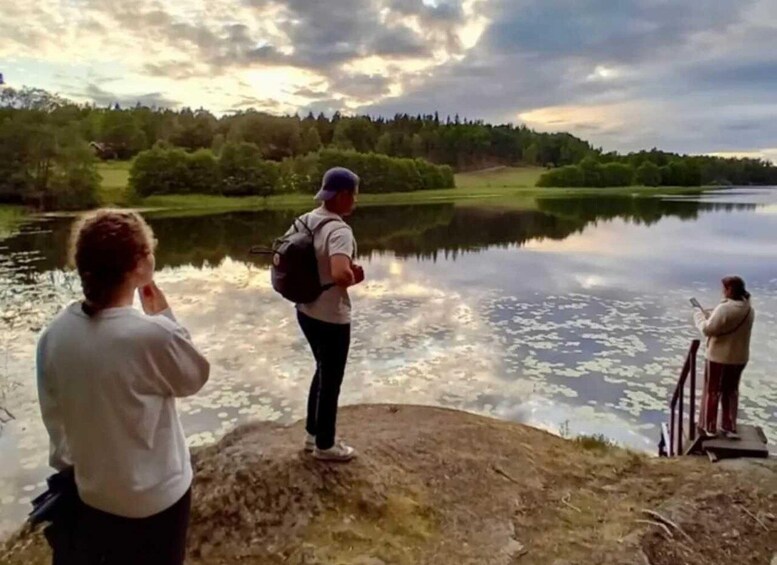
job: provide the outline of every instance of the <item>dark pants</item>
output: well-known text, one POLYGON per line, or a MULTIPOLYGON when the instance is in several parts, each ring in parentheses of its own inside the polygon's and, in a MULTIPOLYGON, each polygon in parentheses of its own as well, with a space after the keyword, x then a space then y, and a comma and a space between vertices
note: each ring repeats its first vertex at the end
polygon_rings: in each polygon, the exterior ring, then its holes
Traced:
POLYGON ((723 364, 709 361, 707 365, 704 398, 702 404, 701 423, 706 430, 713 433, 717 431, 718 407, 719 403, 722 409, 721 420, 722 430, 736 432, 737 417, 739 400, 739 385, 742 373, 746 365, 723 364))
POLYGON ((168 509, 146 518, 136 519, 121 517, 95 509, 79 501, 75 513, 72 548, 55 548, 52 565, 183 565, 185 558, 186 537, 191 507, 191 489, 180 500, 168 509))
POLYGON ((334 445, 336 434, 336 424, 339 395, 349 352, 351 324, 333 324, 317 320, 298 312, 298 322, 312 350, 316 363, 316 370, 312 380, 308 400, 306 429, 308 433, 316 436, 316 444, 319 449, 329 449, 334 445))

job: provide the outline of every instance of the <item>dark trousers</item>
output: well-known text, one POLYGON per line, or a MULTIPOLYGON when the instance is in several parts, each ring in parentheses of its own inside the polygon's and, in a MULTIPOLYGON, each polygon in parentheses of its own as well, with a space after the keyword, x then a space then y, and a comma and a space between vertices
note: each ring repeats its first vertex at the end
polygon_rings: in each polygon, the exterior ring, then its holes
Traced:
POLYGON ((59 548, 55 547, 52 565, 183 565, 185 557, 186 536, 189 522, 191 503, 191 489, 179 501, 169 508, 150 517, 137 519, 121 517, 95 509, 79 501, 75 510, 71 547, 59 548))
POLYGON ((713 433, 717 431, 718 407, 719 403, 722 409, 721 420, 722 430, 736 432, 737 417, 739 401, 739 385, 742 373, 746 365, 723 364, 709 361, 706 368, 706 374, 704 396, 702 403, 701 422, 706 430, 713 433))
POLYGON ((349 352, 351 324, 333 324, 314 319, 298 311, 298 322, 310 346, 316 362, 316 370, 311 383, 308 400, 306 429, 308 433, 316 436, 316 446, 320 449, 329 449, 334 445, 336 434, 336 424, 339 395, 349 352))

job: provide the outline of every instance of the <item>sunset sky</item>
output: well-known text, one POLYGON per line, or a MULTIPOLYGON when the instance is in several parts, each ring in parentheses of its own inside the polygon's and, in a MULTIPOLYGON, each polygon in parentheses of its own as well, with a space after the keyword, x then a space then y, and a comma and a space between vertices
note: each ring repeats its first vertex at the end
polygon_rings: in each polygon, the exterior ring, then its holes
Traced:
POLYGON ((218 114, 254 107, 276 113, 318 111, 392 115, 397 112, 454 114, 494 122, 524 123, 542 131, 570 131, 607 149, 628 150, 655 147, 682 152, 764 156, 777 161, 777 0, 134 0, 128 3, 105 0, 0 0, 0 70, 9 86, 38 86, 82 102, 205 107, 218 114))

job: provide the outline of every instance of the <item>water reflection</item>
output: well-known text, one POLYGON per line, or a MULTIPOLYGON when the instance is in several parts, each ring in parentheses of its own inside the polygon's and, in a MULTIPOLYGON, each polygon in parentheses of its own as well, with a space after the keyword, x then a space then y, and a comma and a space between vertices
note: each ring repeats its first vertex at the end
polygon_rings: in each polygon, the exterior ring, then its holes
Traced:
MULTIPOLYGON (((684 352, 693 336, 686 299, 693 294, 709 305, 717 298, 716 280, 724 273, 739 272, 749 281, 760 314, 754 337, 754 356, 743 383, 744 418, 777 432, 773 367, 777 359, 777 284, 775 239, 777 190, 694 199, 591 198, 541 199, 535 211, 441 205, 360 209, 352 219, 369 282, 355 291, 356 312, 353 351, 343 392, 345 402, 411 402, 452 406, 575 433, 603 433, 628 445, 650 450, 684 352)), ((180 403, 190 444, 208 443, 239 422, 255 418, 291 421, 301 417, 311 366, 290 307, 271 290, 265 266, 247 251, 254 244, 267 244, 287 227, 297 211, 270 211, 194 217, 149 217, 159 240, 159 282, 213 364, 212 379, 200 396, 180 403)), ((63 306, 78 295, 77 279, 63 269, 70 220, 49 219, 24 225, 19 233, 0 242, 2 377, 18 383, 7 399, 17 419, 0 438, 0 534, 21 518, 46 475, 46 443, 35 400, 33 361, 36 332, 63 306)))

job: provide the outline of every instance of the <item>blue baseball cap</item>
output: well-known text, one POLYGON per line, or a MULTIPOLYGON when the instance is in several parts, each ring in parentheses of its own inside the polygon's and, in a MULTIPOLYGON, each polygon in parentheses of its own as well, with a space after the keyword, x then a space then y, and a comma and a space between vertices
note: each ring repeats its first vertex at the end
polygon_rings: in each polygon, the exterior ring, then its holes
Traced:
POLYGON ((360 179, 356 174, 347 168, 339 167, 335 167, 330 169, 323 175, 321 187, 314 199, 321 201, 328 201, 341 191, 354 191, 358 188, 360 179))

